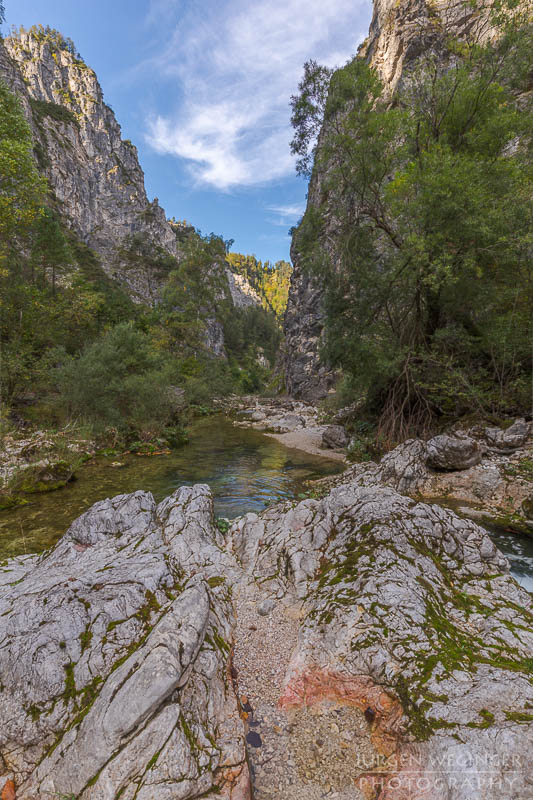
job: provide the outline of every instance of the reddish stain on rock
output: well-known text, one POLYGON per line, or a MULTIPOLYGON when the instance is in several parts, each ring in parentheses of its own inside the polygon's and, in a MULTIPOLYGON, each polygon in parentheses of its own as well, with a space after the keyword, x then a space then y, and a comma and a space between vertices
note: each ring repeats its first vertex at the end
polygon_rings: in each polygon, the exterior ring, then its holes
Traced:
POLYGON ((405 742, 405 730, 403 709, 400 703, 365 675, 350 676, 325 669, 309 668, 295 672, 289 681, 278 704, 281 709, 295 709, 327 701, 346 706, 356 707, 363 712, 371 731, 371 741, 377 753, 385 757, 383 766, 374 771, 359 775, 355 781, 355 785, 367 800, 435 800, 439 794, 435 793, 431 774, 425 771, 423 759, 414 747, 405 742))
POLYGON ((310 668, 293 676, 288 683, 278 704, 281 709, 291 709, 303 706, 310 706, 328 700, 357 708, 364 712, 370 707, 374 713, 371 738, 373 744, 378 752, 388 756, 396 751, 403 729, 403 710, 400 703, 365 675, 349 676, 325 669, 314 669, 310 668))
POLYGON ((251 800, 251 783, 250 776, 247 764, 246 763, 239 767, 232 768, 225 770, 222 774, 224 784, 221 790, 220 797, 224 800, 251 800))
POLYGON ((12 780, 8 780, 5 784, 0 797, 3 800, 16 800, 16 790, 14 782, 12 780))

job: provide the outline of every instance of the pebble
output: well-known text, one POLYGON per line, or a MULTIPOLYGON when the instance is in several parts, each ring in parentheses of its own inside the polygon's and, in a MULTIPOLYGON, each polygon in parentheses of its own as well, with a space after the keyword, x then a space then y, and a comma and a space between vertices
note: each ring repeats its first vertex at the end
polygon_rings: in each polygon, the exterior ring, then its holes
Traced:
POLYGON ((297 640, 302 603, 295 597, 285 597, 277 603, 271 596, 265 597, 256 585, 239 586, 235 599, 237 623, 233 661, 236 671, 242 712, 248 715, 246 739, 255 800, 358 800, 365 800, 354 786, 354 778, 358 775, 356 754, 361 752, 366 771, 374 753, 370 741, 370 729, 361 711, 327 704, 285 713, 276 706, 283 692, 286 675, 297 640), (260 613, 267 607, 271 608, 266 615, 260 613))

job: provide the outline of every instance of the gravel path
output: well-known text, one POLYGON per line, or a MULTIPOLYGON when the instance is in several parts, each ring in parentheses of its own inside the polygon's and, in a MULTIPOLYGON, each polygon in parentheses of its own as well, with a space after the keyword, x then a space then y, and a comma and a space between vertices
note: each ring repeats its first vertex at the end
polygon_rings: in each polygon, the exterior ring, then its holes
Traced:
POLYGON ((247 734, 247 747, 254 790, 254 800, 363 800, 363 795, 354 785, 354 779, 374 763, 374 751, 370 743, 368 726, 361 711, 326 702, 316 706, 286 712, 279 709, 277 703, 282 693, 285 676, 297 639, 301 605, 295 598, 285 598, 277 602, 269 613, 261 615, 257 610, 266 600, 254 584, 240 587, 235 598, 238 619, 233 660, 247 734))

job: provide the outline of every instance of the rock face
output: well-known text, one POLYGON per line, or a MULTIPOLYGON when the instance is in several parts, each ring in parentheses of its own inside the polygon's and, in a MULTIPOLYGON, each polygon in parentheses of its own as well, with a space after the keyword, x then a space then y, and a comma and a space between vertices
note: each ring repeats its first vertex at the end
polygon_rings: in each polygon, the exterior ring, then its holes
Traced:
POLYGON ((361 46, 359 55, 367 59, 378 71, 388 91, 392 93, 401 80, 403 75, 422 53, 433 52, 444 59, 443 40, 449 35, 459 36, 475 30, 480 38, 488 38, 492 31, 484 13, 471 5, 459 2, 435 4, 424 0, 374 0, 373 14, 368 37, 361 46))
MULTIPOLYGON (((463 32, 477 29, 480 39, 490 37, 491 29, 483 15, 466 2, 436 3, 431 0, 374 0, 374 11, 368 37, 357 54, 375 67, 383 82, 385 93, 390 95, 413 66, 420 55, 432 52, 444 58, 443 42, 451 35, 460 37, 463 32)), ((291 254, 294 267, 284 325, 286 345, 283 363, 285 386, 288 395, 314 403, 325 396, 335 383, 336 376, 329 366, 321 360, 320 351, 324 326, 323 289, 318 279, 306 273, 297 246, 297 234, 293 239, 291 254)), ((315 168, 309 186, 307 207, 319 207, 322 200, 322 176, 315 168)), ((333 218, 326 238, 330 263, 335 265, 335 240, 337 224, 333 218)))
MULTIPOLYGON (((420 504, 374 483, 370 477, 335 488, 326 498, 243 518, 230 531, 233 549, 245 569, 271 597, 281 598, 292 591, 302 599, 299 633, 279 703, 289 716, 294 739, 301 738, 304 727, 328 732, 309 741, 304 773, 309 797, 318 797, 315 780, 348 798, 467 800, 525 799, 529 797, 528 752, 532 742, 531 687, 531 597, 509 577, 507 563, 481 528, 435 506, 420 504), (359 726, 349 714, 351 708, 367 721, 359 726), (336 740, 335 760, 342 753, 337 767, 329 747, 336 740)), ((291 750, 290 739, 286 758, 289 763, 302 757, 301 750, 291 750)))
MULTIPOLYGON (((157 199, 148 201, 136 147, 128 140, 122 140, 120 127, 112 110, 104 101, 103 93, 95 73, 57 32, 43 29, 33 29, 0 40, 0 77, 19 98, 33 132, 35 157, 41 172, 46 176, 55 197, 55 204, 65 222, 79 238, 97 253, 107 274, 121 284, 134 301, 151 305, 157 302, 169 270, 168 256, 183 257, 181 243, 196 235, 194 228, 182 223, 169 223, 157 199)), ((261 302, 246 280, 225 269, 225 264, 215 263, 212 268, 215 277, 221 273, 228 279, 223 292, 237 307, 261 302)), ((205 346, 214 356, 225 357, 224 334, 215 305, 201 310, 205 325, 205 346)))
POLYGON ((260 297, 244 276, 234 272, 226 267, 226 274, 228 281, 229 289, 234 307, 240 307, 261 306, 262 302, 260 297))
POLYGON ((248 800, 250 786, 239 707, 230 678, 230 652, 234 636, 239 653, 252 632, 265 651, 248 658, 269 671, 255 682, 278 701, 277 728, 258 734, 249 699, 241 697, 252 768, 263 746, 270 760, 268 770, 255 770, 256 796, 295 800, 320 798, 332 789, 345 799, 419 800, 423 784, 432 800, 528 800, 532 794, 528 768, 533 729, 531 671, 533 641, 531 596, 508 575, 508 564, 480 527, 436 506, 417 503, 384 485, 375 471, 367 470, 318 500, 289 503, 236 520, 224 538, 213 523, 213 508, 208 486, 183 487, 157 506, 150 494, 140 492, 103 501, 76 520, 55 548, 42 556, 23 556, 0 566, 0 791, 15 793, 17 800, 62 796, 85 800, 226 798, 248 800), (278 609, 289 599, 290 619, 282 620, 278 609), (272 679, 282 664, 285 675, 281 688, 272 679), (280 624, 281 641, 271 627, 280 624))
POLYGON ((120 246, 127 237, 137 235, 172 254, 177 250, 175 235, 156 199, 152 203, 148 201, 144 185, 144 175, 138 161, 136 146, 121 137, 120 127, 111 108, 105 104, 101 88, 93 70, 70 50, 58 45, 59 39, 33 33, 22 33, 0 41, 0 75, 20 98, 33 130, 37 160, 60 204, 61 211, 76 234, 102 257, 104 269, 113 277, 119 276, 136 300, 152 300, 157 287, 152 276, 142 269, 125 269, 118 255, 120 246))
MULTIPOLYGON (((291 258, 294 265, 284 323, 285 346, 284 351, 284 373, 285 389, 289 395, 313 403, 325 397, 334 382, 334 373, 320 360, 319 351, 323 330, 324 313, 322 307, 322 288, 316 279, 304 273, 298 251, 293 247, 291 251, 291 258)), ((313 182, 310 188, 311 197, 313 182)))
POLYGON ((226 583, 235 571, 232 559, 219 549, 219 536, 212 522, 212 503, 207 486, 181 489, 157 507, 151 495, 141 492, 100 502, 75 522, 57 546, 44 556, 15 559, 0 569, 0 672, 3 681, 0 696, 0 774, 16 783, 18 800, 62 796, 94 800, 171 798, 222 797, 244 800, 248 795, 242 728, 227 668, 234 615, 226 583))

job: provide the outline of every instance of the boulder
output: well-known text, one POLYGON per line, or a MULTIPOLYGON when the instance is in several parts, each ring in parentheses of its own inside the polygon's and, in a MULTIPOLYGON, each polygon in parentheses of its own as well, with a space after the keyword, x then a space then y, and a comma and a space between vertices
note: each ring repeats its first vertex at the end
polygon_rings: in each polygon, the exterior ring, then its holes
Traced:
POLYGON ((441 434, 430 439, 426 444, 427 464, 434 469, 449 471, 464 470, 476 465, 482 460, 482 451, 478 442, 467 436, 441 434))
POLYGON ((268 422, 268 428, 277 433, 285 433, 292 432, 306 426, 306 420, 303 416, 295 414, 288 413, 281 416, 271 418, 268 422))
MULTIPOLYGON (((370 478, 367 472, 361 485, 354 481, 334 489, 323 500, 306 500, 293 507, 268 510, 259 517, 251 514, 235 523, 230 532, 234 551, 250 575, 269 593, 296 595, 302 599, 299 631, 279 705, 289 713, 294 735, 318 719, 323 730, 340 740, 330 757, 343 766, 332 767, 328 779, 340 796, 416 800, 423 796, 435 800, 524 800, 531 797, 530 752, 533 735, 533 689, 530 679, 533 640, 531 596, 508 575, 509 565, 482 528, 438 506, 419 503, 379 484, 364 485, 370 478)), ((317 749, 312 737, 305 752, 292 751, 303 765, 313 765, 317 749)))
POLYGON ((74 471, 72 465, 65 461, 52 461, 44 459, 31 465, 20 471, 16 478, 15 487, 17 491, 30 494, 31 493, 49 492, 63 487, 70 481, 74 479, 74 471))
POLYGON ((142 492, 102 501, 75 521, 56 547, 44 555, 15 559, 0 568, 0 720, 0 766, 14 777, 17 800, 60 796, 96 800, 190 798, 218 793, 235 800, 246 798, 248 780, 241 721, 228 673, 228 659, 234 614, 226 582, 237 571, 233 559, 220 551, 221 537, 213 523, 213 509, 208 487, 183 488, 157 506, 150 494, 142 492))
POLYGON ((322 436, 322 446, 327 449, 341 449, 347 446, 349 442, 349 437, 342 425, 327 425, 324 429, 322 436))
POLYGON ((487 442, 490 447, 502 452, 511 452, 523 446, 526 442, 528 438, 530 430, 530 424, 523 419, 517 419, 508 429, 494 428, 485 428, 485 437, 487 442))
POLYGON ((409 439, 385 455, 381 460, 379 467, 379 474, 381 481, 392 486, 401 492, 416 492, 428 476, 428 470, 426 466, 427 451, 425 443, 417 439, 409 439))

